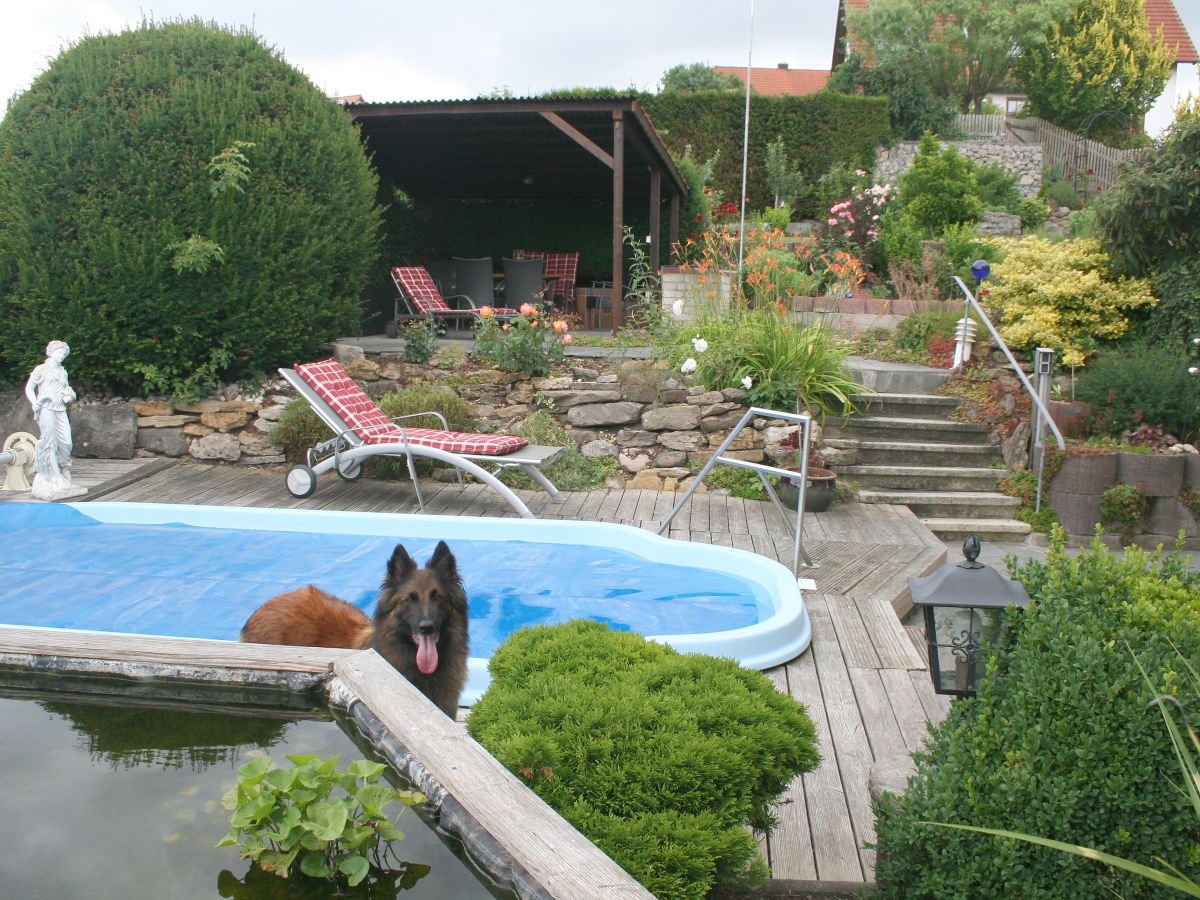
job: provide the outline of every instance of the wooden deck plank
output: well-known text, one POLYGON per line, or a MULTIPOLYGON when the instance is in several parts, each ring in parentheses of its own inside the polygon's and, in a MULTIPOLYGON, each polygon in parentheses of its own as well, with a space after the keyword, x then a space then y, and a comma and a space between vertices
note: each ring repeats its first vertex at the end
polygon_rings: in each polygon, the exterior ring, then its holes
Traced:
MULTIPOLYGON (((779 823, 766 840, 767 859, 774 879, 816 880, 818 876, 813 849, 813 842, 805 793, 803 776, 797 776, 771 808, 779 823)), ((763 672, 782 693, 789 693, 786 667, 778 666, 763 672)))
POLYGON ((874 759, 907 751, 908 746, 898 722, 879 670, 874 668, 846 667, 874 759))
MULTIPOLYGON (((908 670, 888 669, 881 669, 878 673, 893 711, 905 748, 909 750, 918 749, 923 746, 927 733, 927 722, 930 721, 920 697, 920 686, 910 678, 908 670)), ((932 687, 927 675, 922 683, 928 689, 928 693, 933 696, 932 687)))

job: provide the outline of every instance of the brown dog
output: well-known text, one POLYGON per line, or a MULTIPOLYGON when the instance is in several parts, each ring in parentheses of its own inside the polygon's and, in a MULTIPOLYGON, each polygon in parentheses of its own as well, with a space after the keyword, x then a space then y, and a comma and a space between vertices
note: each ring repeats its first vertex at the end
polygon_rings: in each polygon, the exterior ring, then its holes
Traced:
POLYGON ((395 546, 378 598, 373 620, 356 607, 311 585, 268 600, 251 615, 241 630, 240 641, 258 643, 375 649, 447 715, 454 718, 467 674, 468 646, 468 603, 454 557, 444 541, 440 541, 425 568, 420 570, 402 545, 395 546))

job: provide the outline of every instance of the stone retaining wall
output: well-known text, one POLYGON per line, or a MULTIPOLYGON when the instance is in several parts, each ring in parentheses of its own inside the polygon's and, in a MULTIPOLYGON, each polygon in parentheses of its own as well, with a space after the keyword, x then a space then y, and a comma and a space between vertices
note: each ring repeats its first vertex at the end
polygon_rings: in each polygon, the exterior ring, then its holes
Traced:
MULTIPOLYGON (((472 415, 485 430, 512 432, 536 409, 547 407, 570 432, 584 456, 616 458, 621 472, 610 480, 613 487, 675 490, 685 486, 692 472, 687 463, 706 461, 744 415, 743 390, 707 391, 648 363, 634 366, 623 377, 580 366, 570 375, 532 379, 499 370, 484 370, 453 389, 471 405, 472 415)), ((167 457, 241 466, 272 466, 286 463, 283 447, 270 441, 268 434, 295 393, 281 380, 268 385, 261 398, 238 397, 235 389, 194 404, 174 405, 165 400, 120 400, 73 403, 70 408, 77 457, 112 458, 167 457)), ((348 373, 374 398, 404 387, 404 365, 386 356, 366 358, 358 348, 340 346, 337 353, 348 373)), ((792 464, 796 451, 779 448, 779 440, 796 428, 781 420, 756 420, 727 451, 730 456, 751 461, 792 464)), ((17 430, 38 434, 22 392, 0 394, 0 425, 5 436, 17 430)), ((453 371, 423 373, 450 381, 453 371)))
MULTIPOLYGON (((1023 144, 992 140, 960 140, 952 143, 959 154, 982 164, 999 165, 1016 175, 1019 192, 1022 197, 1036 196, 1042 184, 1043 158, 1042 144, 1023 144)), ((900 142, 889 148, 880 148, 876 153, 874 179, 879 183, 895 183, 911 164, 917 153, 919 141, 900 142)), ((941 142, 942 148, 950 145, 946 142, 941 142)))

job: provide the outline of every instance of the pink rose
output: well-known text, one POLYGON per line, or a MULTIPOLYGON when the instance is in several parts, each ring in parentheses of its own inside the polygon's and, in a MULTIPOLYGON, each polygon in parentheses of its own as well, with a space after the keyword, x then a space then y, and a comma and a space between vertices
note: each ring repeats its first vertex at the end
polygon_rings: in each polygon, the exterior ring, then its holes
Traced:
POLYGON ((573 343, 573 336, 570 334, 564 334, 561 340, 562 344, 567 345, 573 343))
POLYGON ((525 315, 527 316, 533 314, 535 310, 533 306, 527 302, 519 306, 519 311, 521 315, 525 315))

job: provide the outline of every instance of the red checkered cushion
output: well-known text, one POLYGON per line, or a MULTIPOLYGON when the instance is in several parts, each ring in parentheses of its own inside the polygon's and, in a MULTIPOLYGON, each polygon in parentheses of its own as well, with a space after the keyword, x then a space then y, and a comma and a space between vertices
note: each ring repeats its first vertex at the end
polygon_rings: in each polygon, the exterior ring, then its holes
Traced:
POLYGON ((403 442, 405 435, 410 443, 446 450, 450 452, 492 455, 505 455, 529 445, 526 439, 515 436, 463 433, 422 428, 402 428, 390 420, 348 375, 334 358, 298 366, 294 369, 334 411, 351 430, 367 444, 390 444, 403 442))
POLYGON ((549 276, 561 276, 554 282, 553 296, 570 299, 574 298, 579 256, 579 252, 567 253, 549 253, 538 251, 514 251, 514 255, 520 254, 526 257, 537 258, 542 258, 544 262, 544 275, 549 276))
MULTIPOLYGON (((470 308, 458 309, 450 307, 445 301, 432 278, 424 267, 392 267, 391 272, 394 283, 404 296, 410 299, 420 315, 432 315, 436 317, 473 317, 478 315, 478 311, 470 308)), ((518 314, 518 310, 504 307, 496 307, 493 312, 500 316, 514 316, 518 314)))

